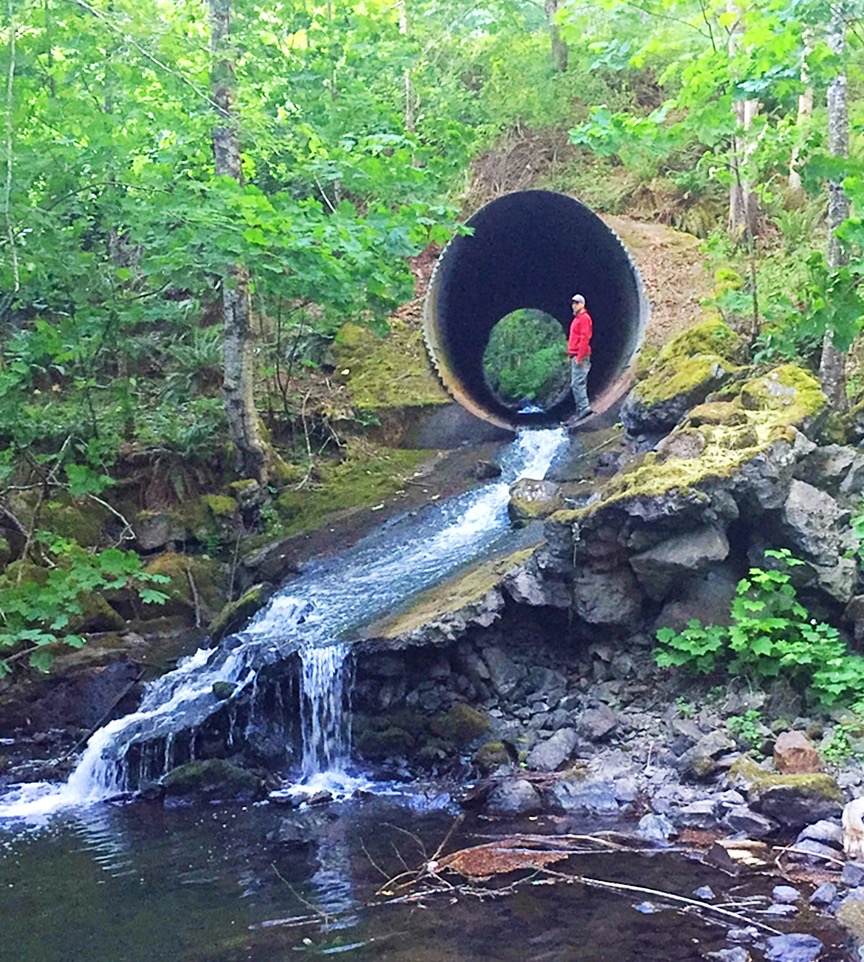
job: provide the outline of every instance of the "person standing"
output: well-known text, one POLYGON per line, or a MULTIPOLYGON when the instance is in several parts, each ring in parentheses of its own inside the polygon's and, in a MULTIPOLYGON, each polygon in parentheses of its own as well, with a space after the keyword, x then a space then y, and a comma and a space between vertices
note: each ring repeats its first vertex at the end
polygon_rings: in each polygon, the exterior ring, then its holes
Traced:
POLYGON ((576 408, 576 420, 582 419, 593 413, 590 407, 587 391, 587 379, 591 364, 591 341, 593 330, 592 319, 586 308, 584 295, 574 294, 571 300, 573 319, 570 326, 568 341, 568 355, 571 361, 571 387, 576 408))

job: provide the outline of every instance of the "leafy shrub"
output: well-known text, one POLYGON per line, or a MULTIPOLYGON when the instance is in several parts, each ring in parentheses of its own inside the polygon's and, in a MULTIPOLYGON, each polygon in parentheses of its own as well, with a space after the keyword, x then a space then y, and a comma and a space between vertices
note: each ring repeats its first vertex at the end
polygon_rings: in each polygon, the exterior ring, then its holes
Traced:
POLYGON ((786 549, 766 551, 766 555, 780 562, 781 567, 774 570, 750 568, 749 576, 740 580, 730 610, 730 626, 704 625, 694 618, 681 633, 669 628, 658 629, 655 661, 662 667, 683 667, 704 675, 722 669, 731 675, 743 675, 757 683, 783 676, 802 691, 808 690, 824 706, 860 702, 864 676, 864 658, 849 652, 837 629, 827 623, 815 621, 798 599, 788 569, 803 564, 786 549))

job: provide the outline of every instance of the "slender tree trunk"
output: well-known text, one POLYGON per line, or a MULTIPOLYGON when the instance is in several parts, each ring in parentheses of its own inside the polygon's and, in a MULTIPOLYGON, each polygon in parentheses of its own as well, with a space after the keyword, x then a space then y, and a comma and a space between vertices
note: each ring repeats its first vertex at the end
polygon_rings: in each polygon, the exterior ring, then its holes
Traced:
MULTIPOLYGON (((849 154, 849 142, 846 70, 844 66, 829 86, 827 96, 829 139, 829 150, 832 156, 846 158, 849 154)), ((846 411, 845 374, 846 355, 834 346, 832 329, 827 329, 824 336, 820 366, 820 380, 822 388, 836 412, 846 411)), ((829 270, 838 270, 848 262, 848 255, 836 233, 836 229, 849 215, 849 202, 840 182, 830 181, 828 187, 828 220, 829 234, 827 259, 829 270)), ((840 3, 832 8, 832 17, 828 32, 828 44, 832 51, 841 58, 846 49, 844 12, 840 3)))
POLYGON ((553 62, 558 72, 567 72, 569 57, 569 49, 567 44, 561 37, 560 28, 555 20, 555 16, 563 0, 544 0, 544 9, 550 24, 551 49, 553 62))
MULTIPOLYGON (((803 41, 804 45, 804 54, 801 71, 801 80, 805 87, 798 99, 797 124, 799 135, 812 114, 814 102, 814 91, 809 82, 809 71, 807 63, 807 57, 813 50, 813 37, 812 32, 809 28, 804 31, 803 41)), ((797 145, 793 150, 790 162, 789 187, 791 192, 799 196, 803 194, 802 184, 798 166, 800 149, 797 145)))
MULTIPOLYGON (((259 418, 254 399, 254 365, 249 272, 245 266, 237 264, 231 266, 222 286, 224 325, 224 368, 223 393, 229 433, 237 451, 237 471, 244 477, 255 478, 262 486, 267 480, 267 464, 266 449, 261 436, 259 418)), ((234 119, 233 60, 228 47, 230 34, 231 0, 210 0, 212 71, 212 95, 217 111, 217 120, 213 130, 212 141, 216 174, 242 181, 240 150, 234 119)))
MULTIPOLYGON (((729 203, 729 228, 734 240, 739 241, 746 236, 748 240, 755 237, 758 212, 756 200, 746 172, 747 161, 754 150, 747 134, 759 110, 758 100, 747 99, 735 101, 732 105, 736 120, 736 133, 732 139, 731 161, 732 175, 729 203)), ((728 32, 727 51, 730 61, 735 57, 743 24, 744 11, 736 0, 727 0, 727 11, 737 18, 728 32)))
MULTIPOLYGON (((410 67, 406 67, 403 74, 404 98, 405 105, 404 110, 404 122, 406 131, 413 134, 416 129, 416 103, 412 72, 410 67)), ((410 33, 410 24, 408 8, 408 0, 398 0, 400 34, 407 38, 410 33)))

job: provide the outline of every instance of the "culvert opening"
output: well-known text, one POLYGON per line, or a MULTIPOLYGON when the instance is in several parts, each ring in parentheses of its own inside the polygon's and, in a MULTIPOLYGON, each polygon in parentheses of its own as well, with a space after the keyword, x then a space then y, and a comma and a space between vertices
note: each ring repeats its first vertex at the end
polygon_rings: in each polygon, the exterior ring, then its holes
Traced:
POLYGON ((593 409, 603 411, 624 394, 630 382, 630 369, 642 339, 649 311, 639 274, 621 240, 589 208, 574 199, 558 193, 532 190, 513 193, 490 202, 466 222, 474 233, 454 238, 441 254, 428 290, 424 312, 424 333, 431 358, 446 388, 456 400, 475 415, 502 426, 541 425, 557 422, 573 414, 573 400, 568 390, 546 409, 526 411, 506 403, 491 386, 484 367, 484 354, 495 325, 509 314, 526 309, 543 312, 556 320, 565 338, 572 317, 571 298, 575 291, 583 294, 594 323, 589 394, 593 409))
POLYGON ((514 311, 499 320, 491 330, 482 358, 485 379, 494 396, 512 412, 527 414, 544 412, 560 404, 569 389, 569 373, 567 355, 567 340, 560 324, 554 317, 539 310, 527 308, 514 311))

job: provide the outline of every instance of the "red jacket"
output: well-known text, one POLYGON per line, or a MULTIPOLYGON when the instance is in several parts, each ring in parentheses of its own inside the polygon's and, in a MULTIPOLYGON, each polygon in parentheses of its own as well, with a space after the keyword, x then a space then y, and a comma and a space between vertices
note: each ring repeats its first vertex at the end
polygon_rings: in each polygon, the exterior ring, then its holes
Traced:
POLYGON ((592 318, 586 309, 574 317, 569 330, 568 349, 568 356, 575 358, 580 363, 591 355, 590 343, 593 329, 592 318))

